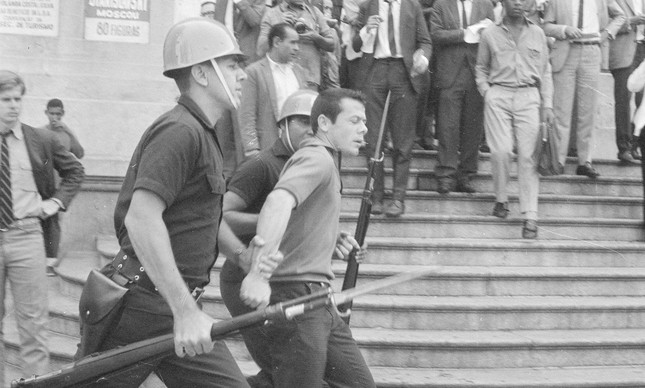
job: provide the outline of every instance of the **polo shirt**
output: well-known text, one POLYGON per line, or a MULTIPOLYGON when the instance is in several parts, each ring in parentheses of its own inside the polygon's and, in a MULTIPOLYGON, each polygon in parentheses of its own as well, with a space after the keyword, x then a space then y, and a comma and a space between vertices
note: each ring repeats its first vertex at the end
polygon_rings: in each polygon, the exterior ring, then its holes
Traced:
POLYGON ((279 249, 285 258, 272 275, 270 282, 295 281, 329 282, 335 277, 330 266, 337 239, 341 200, 341 182, 339 172, 336 165, 332 147, 326 140, 313 136, 302 141, 299 149, 286 163, 275 189, 285 190, 292 194, 296 201, 296 206, 293 210, 279 249))
POLYGON ((141 189, 151 191, 164 201, 166 208, 163 214, 163 220, 168 230, 172 249, 179 272, 189 287, 203 286, 209 282, 210 270, 218 255, 217 238, 222 209, 222 201, 226 186, 223 174, 223 159, 215 131, 200 108, 188 96, 181 96, 174 108, 161 116, 146 130, 134 152, 116 205, 114 221, 117 236, 122 250, 133 258, 135 253, 123 220, 130 206, 134 190, 141 189))

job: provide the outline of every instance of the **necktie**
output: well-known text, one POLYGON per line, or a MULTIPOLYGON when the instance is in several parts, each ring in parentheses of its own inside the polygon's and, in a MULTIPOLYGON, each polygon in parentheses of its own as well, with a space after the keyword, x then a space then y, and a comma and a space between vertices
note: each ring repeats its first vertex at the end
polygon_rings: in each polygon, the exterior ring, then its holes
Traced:
POLYGON ((466 11, 465 6, 465 0, 461 0, 462 10, 462 23, 463 29, 466 29, 468 27, 468 23, 466 11))
POLYGON ((10 131, 1 134, 2 138, 2 142, 0 156, 0 228, 5 229, 14 221, 12 197, 11 182, 11 175, 9 157, 9 148, 7 142, 7 137, 11 132, 10 131))
POLYGON ((227 6, 228 4, 228 0, 217 0, 216 5, 214 19, 222 23, 223 24, 225 24, 225 19, 227 6))
POLYGON ((582 29, 583 27, 583 22, 584 4, 584 0, 579 0, 578 20, 578 26, 577 24, 578 29, 582 29))
POLYGON ((389 0, 391 1, 387 1, 388 5, 388 40, 392 57, 396 56, 397 55, 397 51, 395 42, 394 27, 392 7, 392 4, 393 0, 389 0))

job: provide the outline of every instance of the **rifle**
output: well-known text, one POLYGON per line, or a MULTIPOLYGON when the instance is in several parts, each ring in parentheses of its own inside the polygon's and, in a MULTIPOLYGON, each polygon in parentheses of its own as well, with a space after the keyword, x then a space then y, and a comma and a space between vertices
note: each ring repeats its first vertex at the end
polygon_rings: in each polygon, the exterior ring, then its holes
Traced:
MULTIPOLYGON (((112 378, 126 374, 144 377, 151 373, 162 359, 174 354, 174 334, 168 334, 106 351, 89 355, 56 371, 40 376, 36 376, 12 381, 11 388, 27 387, 36 388, 66 387, 71 388, 108 386, 112 378)), ((430 269, 425 271, 405 272, 336 294, 330 289, 321 291, 277 304, 252 312, 214 323, 211 329, 211 337, 214 341, 223 339, 243 330, 263 325, 269 321, 290 320, 307 312, 330 305, 335 306, 349 302, 361 295, 423 276, 429 273, 430 269)))
MULTIPOLYGON (((362 247, 364 243, 370 219, 372 204, 371 196, 373 191, 374 181, 374 172, 379 165, 382 165, 384 156, 381 150, 383 136, 390 102, 391 92, 388 91, 380 124, 378 137, 373 157, 369 159, 367 177, 363 193, 354 237, 358 244, 362 247)), ((359 265, 356 259, 357 250, 353 249, 350 253, 347 261, 347 265, 342 288, 343 291, 355 287, 358 275, 359 265)), ((352 304, 351 301, 346 304, 339 306, 339 312, 344 321, 349 325, 352 304)))

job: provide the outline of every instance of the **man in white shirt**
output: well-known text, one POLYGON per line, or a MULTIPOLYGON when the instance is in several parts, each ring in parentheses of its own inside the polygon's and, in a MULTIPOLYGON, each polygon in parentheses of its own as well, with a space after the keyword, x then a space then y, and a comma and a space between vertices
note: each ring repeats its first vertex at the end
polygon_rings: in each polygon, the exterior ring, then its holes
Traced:
POLYGON ((367 77, 364 88, 367 102, 366 106, 368 133, 366 137, 368 154, 373 155, 377 140, 379 126, 388 93, 391 93, 387 122, 393 146, 392 155, 393 171, 393 190, 392 201, 384 209, 384 176, 382 165, 375 173, 372 214, 379 214, 383 212, 390 217, 400 217, 404 212, 404 203, 411 159, 411 151, 415 139, 417 100, 425 81, 432 49, 432 45, 420 3, 416 0, 368 0, 360 6, 357 26, 360 30, 353 40, 353 49, 363 51, 363 64, 367 77))
POLYGON ((294 63, 299 51, 299 35, 292 26, 286 23, 280 23, 271 27, 268 38, 269 50, 265 57, 245 68, 248 77, 242 84, 242 99, 238 114, 241 132, 242 146, 246 158, 253 156, 263 149, 271 147, 278 137, 277 119, 283 103, 290 94, 306 86, 304 72, 300 66, 294 63))

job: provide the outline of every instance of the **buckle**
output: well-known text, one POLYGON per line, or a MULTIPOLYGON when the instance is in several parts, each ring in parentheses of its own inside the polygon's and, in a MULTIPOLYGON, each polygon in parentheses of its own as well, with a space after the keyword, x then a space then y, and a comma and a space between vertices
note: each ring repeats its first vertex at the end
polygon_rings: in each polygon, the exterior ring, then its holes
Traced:
POLYGON ((201 298, 205 291, 204 288, 198 287, 197 287, 192 291, 191 296, 196 300, 194 301, 199 301, 200 297, 201 298))

